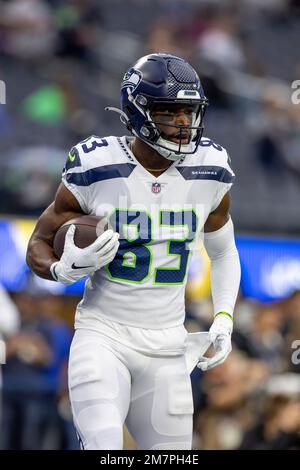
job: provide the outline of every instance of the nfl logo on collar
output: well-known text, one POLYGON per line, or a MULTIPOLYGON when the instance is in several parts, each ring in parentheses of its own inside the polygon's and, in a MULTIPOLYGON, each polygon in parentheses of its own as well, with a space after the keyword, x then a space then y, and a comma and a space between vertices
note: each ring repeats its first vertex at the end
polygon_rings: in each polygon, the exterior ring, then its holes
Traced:
POLYGON ((156 182, 154 183, 152 183, 152 192, 155 193, 160 193, 161 191, 161 184, 156 182))

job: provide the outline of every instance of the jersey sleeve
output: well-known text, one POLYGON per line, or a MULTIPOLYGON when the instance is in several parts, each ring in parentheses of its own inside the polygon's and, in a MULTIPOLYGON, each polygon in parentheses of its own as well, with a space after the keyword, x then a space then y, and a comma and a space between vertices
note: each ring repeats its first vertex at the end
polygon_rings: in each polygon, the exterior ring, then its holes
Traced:
POLYGON ((77 200, 84 213, 89 213, 89 187, 87 179, 87 169, 85 168, 84 161, 80 152, 80 145, 75 145, 70 151, 67 158, 65 166, 62 173, 62 182, 66 187, 74 196, 77 200))
POLYGON ((218 163, 218 170, 219 176, 216 190, 215 197, 212 204, 211 211, 212 212, 218 207, 226 193, 230 190, 233 184, 235 179, 235 175, 231 167, 231 160, 226 150, 223 147, 220 159, 218 163))

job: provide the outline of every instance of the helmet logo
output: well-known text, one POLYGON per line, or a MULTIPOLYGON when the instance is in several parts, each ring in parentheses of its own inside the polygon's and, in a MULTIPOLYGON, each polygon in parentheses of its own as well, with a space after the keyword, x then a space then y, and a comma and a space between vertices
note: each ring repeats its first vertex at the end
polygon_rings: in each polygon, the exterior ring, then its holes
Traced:
POLYGON ((141 129, 141 134, 146 137, 149 137, 150 133, 149 129, 147 129, 144 125, 141 129))
POLYGON ((131 68, 130 70, 125 73, 121 87, 122 88, 129 88, 131 92, 132 93, 137 87, 141 81, 142 79, 142 73, 138 70, 131 68))

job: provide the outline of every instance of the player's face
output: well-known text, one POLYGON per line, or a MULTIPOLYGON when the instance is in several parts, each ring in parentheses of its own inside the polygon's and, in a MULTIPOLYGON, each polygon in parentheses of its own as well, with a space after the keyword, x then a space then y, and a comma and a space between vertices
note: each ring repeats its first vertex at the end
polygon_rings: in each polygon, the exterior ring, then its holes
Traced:
POLYGON ((151 116, 157 127, 161 132, 163 138, 172 142, 179 144, 189 144, 191 137, 191 131, 190 127, 194 121, 198 107, 198 106, 178 104, 159 104, 154 107, 151 113, 151 116), (176 126, 183 126, 180 128, 174 126, 176 126))

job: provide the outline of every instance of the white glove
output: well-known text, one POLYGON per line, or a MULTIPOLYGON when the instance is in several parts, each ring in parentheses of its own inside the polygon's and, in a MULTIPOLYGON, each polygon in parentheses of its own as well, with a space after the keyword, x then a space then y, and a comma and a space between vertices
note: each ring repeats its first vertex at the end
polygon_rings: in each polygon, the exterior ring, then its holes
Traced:
POLYGON ((230 353, 232 349, 231 340, 231 335, 233 327, 233 322, 229 314, 221 313, 216 316, 209 330, 209 338, 214 348, 215 352, 214 356, 209 358, 201 357, 197 365, 203 372, 214 367, 224 362, 230 353))
POLYGON ((50 268, 51 273, 54 279, 65 284, 71 284, 76 281, 87 275, 91 275, 97 270, 111 262, 114 258, 119 247, 119 233, 107 230, 90 245, 87 247, 82 249, 77 247, 74 243, 74 235, 76 228, 74 224, 72 224, 66 234, 63 254, 60 260, 52 264, 50 268))

